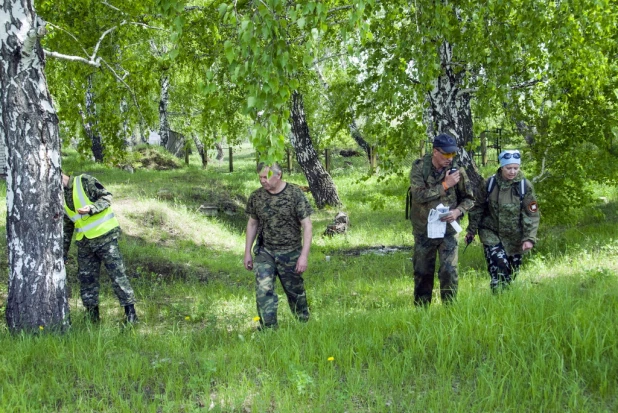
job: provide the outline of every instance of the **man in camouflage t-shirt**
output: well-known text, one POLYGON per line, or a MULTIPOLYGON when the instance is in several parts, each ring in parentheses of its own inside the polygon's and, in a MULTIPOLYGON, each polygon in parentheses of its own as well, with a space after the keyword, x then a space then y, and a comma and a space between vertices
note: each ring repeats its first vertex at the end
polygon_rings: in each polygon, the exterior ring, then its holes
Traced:
POLYGON ((300 321, 306 322, 309 318, 307 299, 302 275, 307 268, 312 235, 312 225, 310 217, 313 211, 307 199, 300 188, 282 180, 282 170, 276 163, 271 166, 260 164, 257 169, 262 187, 251 194, 247 203, 246 212, 249 216, 246 233, 244 265, 247 270, 254 270, 256 278, 256 301, 261 327, 277 327, 278 296, 275 292, 275 280, 278 275, 292 311, 300 321), (252 255, 252 247, 257 236, 257 241, 253 247, 254 259, 252 255))

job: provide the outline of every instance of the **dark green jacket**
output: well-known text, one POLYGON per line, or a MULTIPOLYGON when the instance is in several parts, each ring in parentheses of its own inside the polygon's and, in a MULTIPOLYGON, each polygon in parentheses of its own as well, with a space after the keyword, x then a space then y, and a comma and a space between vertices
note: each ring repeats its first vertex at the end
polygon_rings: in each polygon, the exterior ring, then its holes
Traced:
POLYGON ((486 181, 484 181, 480 192, 481 198, 470 212, 467 233, 478 233, 483 245, 492 246, 502 243, 509 256, 523 253, 521 248, 524 241, 537 242, 537 234, 540 218, 540 213, 533 187, 529 180, 525 181, 525 194, 522 202, 519 195, 520 182, 525 178, 521 170, 512 181, 503 180, 500 167, 496 173, 496 182, 488 200, 486 181))
MULTIPOLYGON (((415 235, 427 235, 427 220, 430 210, 434 208, 441 203, 451 209, 459 208, 463 214, 470 210, 474 204, 474 196, 470 182, 463 168, 459 168, 461 179, 457 185, 445 191, 442 184, 446 175, 446 168, 438 172, 432 162, 432 155, 428 154, 414 162, 410 174, 410 186, 412 198, 410 217, 415 235)), ((456 233, 451 225, 447 225, 447 236, 456 233)))

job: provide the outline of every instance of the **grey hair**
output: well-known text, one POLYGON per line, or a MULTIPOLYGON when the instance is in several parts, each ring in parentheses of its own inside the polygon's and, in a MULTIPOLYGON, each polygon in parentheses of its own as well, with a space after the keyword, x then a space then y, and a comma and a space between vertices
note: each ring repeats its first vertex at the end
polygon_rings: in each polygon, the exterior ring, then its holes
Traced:
POLYGON ((257 167, 257 170, 258 174, 265 168, 269 168, 273 173, 282 177, 282 168, 276 163, 271 164, 273 165, 268 165, 264 162, 260 162, 257 167))

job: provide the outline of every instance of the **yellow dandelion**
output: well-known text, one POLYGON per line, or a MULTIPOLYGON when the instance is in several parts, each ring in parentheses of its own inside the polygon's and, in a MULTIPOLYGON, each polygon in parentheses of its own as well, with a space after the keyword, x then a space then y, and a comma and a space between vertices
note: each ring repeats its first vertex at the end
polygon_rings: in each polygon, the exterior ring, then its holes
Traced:
POLYGON ((253 321, 257 322, 260 321, 260 317, 259 316, 255 316, 253 319, 253 321))
POLYGON ((332 355, 330 358, 329 356, 327 360, 330 362, 333 362, 335 359, 332 355))
POLYGON ((44 326, 39 326, 39 330, 44 330, 44 326))
POLYGON ((185 320, 189 321, 191 319, 190 316, 186 316, 185 319, 185 320))

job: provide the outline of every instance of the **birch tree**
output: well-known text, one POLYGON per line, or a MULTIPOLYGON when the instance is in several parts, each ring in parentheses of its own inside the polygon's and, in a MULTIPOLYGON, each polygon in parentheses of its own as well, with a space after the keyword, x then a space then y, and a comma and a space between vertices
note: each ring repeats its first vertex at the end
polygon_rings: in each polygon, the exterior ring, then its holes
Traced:
POLYGON ((48 328, 63 330, 69 326, 69 309, 66 291, 66 274, 63 259, 62 224, 63 216, 63 201, 60 168, 60 144, 58 130, 58 120, 48 88, 44 70, 45 62, 40 40, 46 31, 44 22, 37 16, 31 0, 6 0, 0 8, 0 19, 3 23, 0 27, 0 80, 2 93, 0 108, 0 135, 4 140, 7 153, 7 239, 9 262, 9 283, 6 315, 8 327, 12 332, 25 331, 37 331, 48 328))

